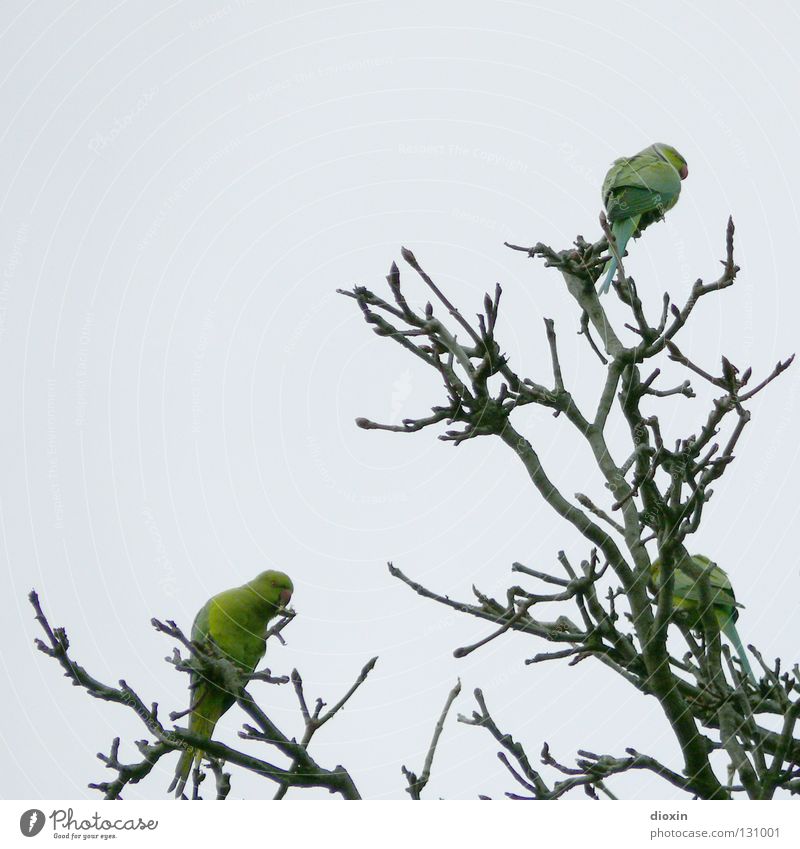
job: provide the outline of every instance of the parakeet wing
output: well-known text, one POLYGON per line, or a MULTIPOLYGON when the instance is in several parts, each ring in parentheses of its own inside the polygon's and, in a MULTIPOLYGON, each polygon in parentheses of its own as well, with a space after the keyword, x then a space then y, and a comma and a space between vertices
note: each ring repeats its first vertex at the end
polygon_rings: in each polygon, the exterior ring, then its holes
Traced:
MULTIPOLYGON (((211 738, 217 721, 232 704, 235 698, 216 687, 212 682, 200 678, 195 671, 190 674, 191 711, 189 719, 189 731, 211 738)), ((175 791, 176 797, 180 797, 183 793, 194 762, 200 760, 200 754, 193 749, 187 748, 182 753, 177 766, 174 778, 167 791, 175 791)), ((200 610, 196 616, 192 626, 191 637, 194 642, 203 643, 208 639, 210 630, 209 615, 214 599, 212 597, 200 610)))
MULTIPOLYGON (((682 561, 675 570, 673 592, 675 608, 695 609, 701 600, 701 588, 700 579, 706 569, 712 562, 699 554, 690 559, 682 561)), ((738 616, 737 608, 743 606, 737 602, 728 575, 715 563, 708 572, 710 597, 713 605, 726 609, 734 622, 738 616)), ((657 560, 653 562, 651 574, 653 585, 657 586, 660 579, 661 562, 657 560)))
POLYGON ((232 661, 249 671, 253 670, 265 653, 265 620, 247 605, 247 591, 241 588, 220 593, 213 601, 208 614, 209 632, 217 645, 232 661))
POLYGON ((677 171, 668 163, 653 155, 640 154, 630 159, 617 160, 607 174, 603 187, 603 199, 606 206, 608 220, 612 222, 661 209, 665 211, 673 207, 680 193, 681 180, 677 171))
MULTIPOLYGON (((702 599, 701 580, 702 568, 692 569, 685 566, 675 571, 674 596, 699 605, 702 599)), ((739 606, 736 600, 728 576, 718 567, 714 567, 708 575, 710 601, 716 606, 723 606, 732 610, 739 606)))
POLYGON ((658 192, 673 193, 680 185, 680 176, 673 166, 648 150, 629 158, 623 157, 615 160, 605 177, 603 184, 602 191, 604 201, 612 190, 628 186, 643 188, 658 192))

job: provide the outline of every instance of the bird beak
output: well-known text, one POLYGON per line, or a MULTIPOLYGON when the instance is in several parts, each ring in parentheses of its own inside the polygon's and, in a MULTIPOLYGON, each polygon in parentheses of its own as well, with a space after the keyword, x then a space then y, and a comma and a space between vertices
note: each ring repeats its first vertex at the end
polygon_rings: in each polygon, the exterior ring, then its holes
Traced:
POLYGON ((682 169, 679 172, 679 173, 681 180, 685 180, 687 178, 688 174, 688 166, 684 165, 682 169))
POLYGON ((280 607, 284 608, 288 605, 291 600, 292 594, 291 590, 287 589, 283 589, 280 594, 280 607))

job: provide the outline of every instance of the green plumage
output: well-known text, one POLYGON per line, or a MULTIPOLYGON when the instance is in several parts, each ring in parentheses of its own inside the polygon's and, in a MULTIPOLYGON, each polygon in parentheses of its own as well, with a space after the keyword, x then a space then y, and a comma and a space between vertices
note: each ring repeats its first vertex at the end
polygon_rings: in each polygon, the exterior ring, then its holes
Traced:
MULTIPOLYGON (((675 149, 668 145, 656 143, 629 158, 624 157, 615 160, 605 177, 602 188, 602 198, 615 240, 618 256, 622 256, 631 237, 659 219, 676 204, 680 194, 681 182, 688 174, 687 163, 675 149)), ((602 294, 608 291, 618 264, 616 258, 612 256, 603 271, 605 278, 598 291, 602 294)))
MULTIPOLYGON (((704 630, 703 625, 702 592, 701 583, 703 576, 707 576, 712 611, 719 629, 731 642, 739 658, 740 664, 751 680, 756 681, 735 625, 739 615, 738 608, 743 607, 736 600, 732 586, 726 573, 715 563, 703 555, 694 555, 689 560, 683 559, 674 569, 673 606, 689 627, 700 631, 704 630)), ((651 576, 654 589, 659 586, 661 562, 657 560, 651 565, 651 576)))
MULTIPOLYGON (((201 609, 194 620, 191 637, 193 641, 201 645, 212 641, 229 660, 248 673, 253 672, 266 651, 265 634, 270 621, 291 599, 293 585, 288 576, 280 572, 266 571, 242 586, 224 591, 212 597, 201 609)), ((202 679, 194 672, 190 680, 191 708, 188 731, 210 738, 219 719, 235 702, 235 695, 210 679, 202 679)), ((181 755, 169 793, 174 789, 176 797, 181 797, 194 762, 199 762, 202 754, 188 748, 181 755)))

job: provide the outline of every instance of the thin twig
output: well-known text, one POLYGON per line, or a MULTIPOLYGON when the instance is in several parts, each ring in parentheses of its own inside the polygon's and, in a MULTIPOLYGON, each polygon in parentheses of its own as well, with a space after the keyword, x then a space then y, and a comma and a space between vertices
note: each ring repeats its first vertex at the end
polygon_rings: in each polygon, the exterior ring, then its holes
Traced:
POLYGON ((401 769, 407 780, 408 784, 406 790, 413 800, 419 800, 422 792, 427 785, 429 780, 433 761, 437 745, 443 730, 446 719, 453 702, 461 692, 461 684, 459 679, 449 693, 440 716, 436 724, 424 763, 422 772, 419 777, 403 765, 401 769))

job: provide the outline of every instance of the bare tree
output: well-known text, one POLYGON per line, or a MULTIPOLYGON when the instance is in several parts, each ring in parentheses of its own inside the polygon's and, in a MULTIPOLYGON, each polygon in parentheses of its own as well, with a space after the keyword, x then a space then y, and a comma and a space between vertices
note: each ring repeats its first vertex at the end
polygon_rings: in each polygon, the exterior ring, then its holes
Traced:
MULTIPOLYGON (((502 288, 486 295, 476 323, 469 323, 405 248, 402 257, 433 294, 441 319, 430 301, 419 311, 406 300, 396 263, 388 273, 388 300, 359 285, 345 294, 356 301, 367 323, 433 369, 443 384, 446 398, 427 415, 388 425, 357 418, 359 428, 411 433, 445 423, 440 439, 457 445, 483 435, 498 438, 515 453, 541 497, 578 532, 586 546, 586 558, 574 565, 563 550, 557 553, 558 575, 515 562, 511 572, 544 585, 535 592, 515 582, 500 601, 473 587, 475 600, 455 600, 418 583, 390 563, 389 572, 421 596, 492 624, 493 629, 484 639, 453 651, 460 658, 513 630, 555 646, 528 659, 529 664, 566 660, 572 665, 593 657, 637 690, 656 699, 674 735, 681 763, 673 768, 629 747, 620 756, 579 749, 574 766, 559 762, 544 743, 536 768, 520 742, 496 724, 482 690, 475 690, 476 709, 459 721, 484 728, 501 748, 497 755, 521 790, 505 794, 516 799, 557 799, 574 790, 615 798, 608 782, 617 775, 643 769, 695 797, 771 799, 779 789, 800 794, 800 740, 794 732, 800 709, 800 668, 783 669, 779 659, 770 665, 749 645, 762 670, 758 682, 744 674, 720 639, 707 574, 699 577, 702 617, 688 621, 674 607, 675 568, 688 557, 687 542, 698 529, 714 483, 725 474, 750 415, 746 404, 791 364, 793 357, 778 363, 769 375, 751 387, 752 369, 741 371, 723 356, 719 376, 689 359, 674 342, 701 298, 727 290, 736 280, 733 222, 728 223, 722 275, 710 284, 698 279, 682 308, 665 293, 658 321, 652 324, 621 261, 613 291, 630 313, 631 345, 611 322, 595 292, 595 282, 615 245, 602 218, 606 237, 592 244, 579 237, 571 248, 559 252, 540 243, 528 248, 509 245, 557 270, 575 306, 580 331, 601 364, 602 384, 597 407, 589 414, 581 410, 563 377, 554 320, 544 320, 553 376, 545 382, 524 377, 512 368, 495 337, 502 288), (605 481, 607 493, 564 495, 548 474, 532 442, 511 424, 516 409, 531 403, 549 408, 586 442, 605 481), (697 432, 668 440, 656 415, 641 408, 675 395, 695 400, 691 377, 699 377, 718 394, 697 432), (626 460, 614 459, 606 441, 605 427, 614 406, 626 421, 631 444, 626 460), (642 365, 666 356, 691 374, 677 386, 658 389, 659 367, 642 376, 642 365), (678 657, 667 637, 673 623, 685 649, 678 657), (652 554, 661 562, 657 585, 653 586, 652 554)), ((123 679, 116 688, 94 678, 72 658, 65 629, 51 627, 34 592, 29 597, 45 639, 36 641, 38 648, 61 665, 67 678, 95 698, 123 705, 136 713, 154 739, 135 742, 142 759, 130 764, 120 761, 120 738, 99 759, 117 775, 112 781, 90 784, 107 798, 118 799, 127 786, 146 778, 160 758, 186 746, 202 751, 214 780, 214 796, 225 799, 232 785, 223 765, 234 764, 276 784, 275 798, 283 798, 290 787, 322 787, 349 800, 361 797, 345 767, 323 768, 308 751, 316 731, 334 717, 362 685, 377 660, 369 660, 347 692, 328 710, 320 698, 310 708, 299 672, 274 677, 268 669, 247 675, 211 647, 194 644, 173 621, 151 620, 155 628, 183 646, 166 659, 178 672, 194 672, 224 684, 250 719, 239 737, 271 747, 285 763, 281 765, 162 723, 156 702, 149 706, 123 679), (305 729, 299 741, 280 730, 247 692, 252 679, 293 686, 305 729)), ((419 799, 430 778, 436 748, 450 710, 460 691, 460 682, 448 694, 419 775, 403 765, 409 796, 419 799)), ((277 640, 292 618, 290 613, 269 630, 268 638, 277 640)), ((193 798, 199 798, 205 771, 199 767, 193 774, 193 798)), ((170 713, 172 723, 185 716, 185 711, 170 713)))
MULTIPOLYGON (((601 389, 596 409, 582 411, 564 380, 554 320, 544 319, 553 375, 532 379, 513 369, 495 336, 502 287, 486 295, 476 322, 469 322, 405 248, 402 257, 432 294, 423 309, 412 308, 394 262, 387 277, 387 298, 361 286, 340 293, 354 299, 376 334, 391 339, 435 371, 446 397, 425 416, 404 418, 401 424, 383 424, 360 417, 358 427, 406 433, 447 425, 439 438, 455 445, 482 436, 498 438, 515 453, 541 497, 582 536, 588 548, 580 566, 558 551, 559 575, 515 563, 511 571, 551 588, 535 591, 514 583, 500 601, 474 589, 475 600, 454 600, 416 582, 390 563, 390 572, 419 595, 494 625, 492 632, 474 645, 455 649, 459 658, 512 630, 555 645, 553 650, 537 653, 527 663, 568 660, 571 665, 593 657, 642 693, 655 697, 674 735, 681 762, 675 770, 631 748, 622 757, 580 750, 574 767, 556 761, 545 743, 540 759, 546 770, 535 769, 521 744, 496 726, 481 690, 474 691, 478 709, 460 721, 485 728, 502 748, 498 755, 524 793, 513 798, 554 799, 577 788, 614 797, 606 782, 615 775, 644 769, 695 797, 724 800, 743 793, 753 799, 771 799, 779 788, 800 793, 800 743, 794 728, 800 709, 800 669, 783 670, 779 659, 770 666, 750 647, 761 668, 760 681, 752 681, 735 665, 712 614, 707 575, 700 579, 702 622, 689 624, 672 608, 675 567, 689 556, 689 539, 698 529, 713 486, 727 471, 750 415, 746 404, 791 364, 793 357, 779 363, 763 380, 751 386, 752 369, 740 370, 723 356, 718 374, 690 360, 675 343, 701 297, 720 294, 735 283, 734 224, 728 220, 722 275, 710 284, 698 279, 682 307, 665 294, 657 321, 646 315, 635 285, 620 263, 613 289, 630 317, 622 329, 612 324, 594 287, 614 245, 604 218, 600 218, 606 237, 592 244, 579 236, 572 247, 559 252, 541 243, 528 247, 506 245, 557 270, 573 303, 579 328, 600 363, 601 389), (551 409, 587 444, 609 492, 566 496, 553 481, 531 440, 513 425, 515 410, 531 403, 551 409), (690 380, 700 378, 718 393, 697 432, 668 439, 651 407, 670 395, 696 398, 690 380), (631 447, 625 459, 613 457, 604 432, 615 404, 627 424, 631 447), (689 372, 679 386, 659 388, 657 361, 664 356, 689 372), (671 653, 667 637, 670 624, 677 624, 686 653, 671 653), (656 552, 661 564, 658 586, 653 586, 651 566, 656 552), (767 728, 778 719, 780 732, 767 728)), ((429 763, 422 782, 408 771, 409 791, 416 799, 429 774, 429 763)))
MULTIPOLYGON (((182 645, 187 653, 184 657, 177 647, 166 660, 177 670, 186 673, 196 672, 199 678, 212 680, 236 696, 236 703, 248 716, 252 724, 245 724, 239 737, 270 746, 286 763, 282 766, 179 728, 166 729, 160 718, 156 701, 149 706, 123 679, 114 687, 97 680, 71 657, 69 640, 64 628, 53 628, 43 612, 37 593, 32 591, 29 598, 46 639, 35 641, 39 650, 59 662, 69 680, 95 698, 125 706, 135 712, 154 739, 135 741, 142 760, 127 764, 120 760, 120 737, 113 740, 108 754, 99 753, 98 758, 117 775, 113 780, 89 784, 107 799, 120 799, 125 788, 146 778, 162 757, 190 747, 202 753, 214 779, 214 797, 225 800, 231 789, 230 775, 223 768, 226 763, 233 764, 276 784, 275 798, 283 798, 289 788, 321 787, 346 799, 361 799, 360 794, 348 771, 341 764, 329 769, 319 765, 308 750, 314 734, 340 711, 365 681, 378 659, 374 657, 364 666, 353 684, 337 702, 326 710, 326 703, 319 697, 310 709, 301 676, 295 668, 289 676, 273 676, 269 668, 247 675, 211 644, 199 644, 189 640, 175 622, 152 619, 153 627, 182 645), (255 702, 245 686, 254 679, 277 685, 292 683, 304 723, 304 732, 300 741, 285 735, 255 702)), ((295 614, 290 611, 268 630, 266 639, 282 639, 281 634, 295 614)), ((200 799, 200 787, 207 774, 199 765, 193 772, 192 799, 200 799)), ((186 710, 169 714, 170 721, 179 720, 190 712, 186 710)))

